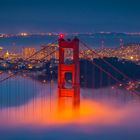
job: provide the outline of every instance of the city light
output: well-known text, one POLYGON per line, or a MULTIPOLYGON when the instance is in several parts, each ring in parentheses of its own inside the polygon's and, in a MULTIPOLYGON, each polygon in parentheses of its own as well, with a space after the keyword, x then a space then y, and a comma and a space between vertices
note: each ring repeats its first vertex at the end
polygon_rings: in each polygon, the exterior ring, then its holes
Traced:
POLYGON ((0 47, 0 50, 3 50, 3 47, 0 47))
POLYGON ((134 58, 133 56, 130 57, 132 61, 134 58))
POLYGON ((140 7, 140 0, 129 0, 125 1, 121 0, 60 0, 1 0, 0 3, 0 140, 95 140, 140 140, 140 7))
POLYGON ((24 32, 20 33, 20 36, 28 36, 28 33, 24 32))

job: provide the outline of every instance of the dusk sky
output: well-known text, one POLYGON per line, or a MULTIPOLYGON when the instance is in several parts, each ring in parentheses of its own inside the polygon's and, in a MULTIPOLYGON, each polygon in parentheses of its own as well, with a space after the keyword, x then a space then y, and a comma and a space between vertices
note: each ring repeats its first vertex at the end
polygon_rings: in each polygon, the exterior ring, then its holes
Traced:
POLYGON ((48 31, 57 32, 96 32, 103 31, 124 32, 140 32, 140 17, 139 19, 140 11, 140 7, 139 9, 140 1, 138 0, 0 0, 0 32, 6 33, 29 32, 50 32, 48 31))

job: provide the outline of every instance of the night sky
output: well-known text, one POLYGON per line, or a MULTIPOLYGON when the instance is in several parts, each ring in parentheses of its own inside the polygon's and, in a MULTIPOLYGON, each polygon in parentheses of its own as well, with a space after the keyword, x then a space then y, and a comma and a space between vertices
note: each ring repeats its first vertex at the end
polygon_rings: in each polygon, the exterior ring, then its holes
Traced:
POLYGON ((0 0, 0 32, 6 33, 29 32, 50 32, 48 31, 55 32, 97 32, 101 31, 122 32, 140 32, 140 1, 138 0, 0 0))

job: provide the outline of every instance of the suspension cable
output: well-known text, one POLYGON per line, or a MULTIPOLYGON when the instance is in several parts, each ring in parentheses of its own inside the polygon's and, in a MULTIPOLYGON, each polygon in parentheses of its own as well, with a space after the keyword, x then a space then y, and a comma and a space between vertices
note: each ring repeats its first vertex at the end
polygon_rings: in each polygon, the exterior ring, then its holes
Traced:
POLYGON ((103 62, 105 63, 117 72, 121 75, 127 79, 132 81, 130 77, 129 77, 118 69, 110 63, 103 58, 102 57, 102 56, 93 50, 87 45, 83 42, 81 41, 80 41, 84 46, 85 47, 88 49, 94 54, 101 58, 102 58, 103 62))
MULTIPOLYGON (((21 70, 18 70, 5 78, 1 80, 0 79, 0 83, 1 83, 11 78, 17 74, 19 72, 23 70, 24 69, 19 69, 21 70)), ((44 59, 48 57, 57 51, 58 50, 54 50, 54 51, 42 58, 44 59)), ((39 53, 40 51, 39 49, 38 53, 36 51, 36 53, 31 56, 33 57, 34 56, 39 53)), ((25 60, 32 58, 30 57, 25 60)), ((45 49, 44 48, 42 49, 41 50, 41 51, 45 49)), ((53 43, 52 42, 52 44, 53 44, 53 43)))
MULTIPOLYGON (((111 74, 105 70, 100 66, 93 61, 90 61, 90 60, 86 54, 85 55, 84 53, 84 57, 86 57, 87 61, 88 59, 90 63, 94 65, 98 68, 105 73, 114 80, 118 83, 123 85, 124 83, 116 78, 111 74)), ((136 91, 130 91, 130 90, 128 91, 140 97, 139 93, 136 91)), ((124 87, 127 91, 126 85, 127 86, 125 83, 124 87)), ((82 54, 81 52, 79 53, 83 55, 83 53, 82 54)))
MULTIPOLYGON (((26 61, 30 59, 41 52, 49 48, 51 44, 53 44, 57 42, 57 40, 55 40, 55 41, 51 43, 45 47, 39 50, 27 58, 23 60, 26 61)), ((4 71, 0 73, 0 75, 1 75, 5 72, 4 71)))

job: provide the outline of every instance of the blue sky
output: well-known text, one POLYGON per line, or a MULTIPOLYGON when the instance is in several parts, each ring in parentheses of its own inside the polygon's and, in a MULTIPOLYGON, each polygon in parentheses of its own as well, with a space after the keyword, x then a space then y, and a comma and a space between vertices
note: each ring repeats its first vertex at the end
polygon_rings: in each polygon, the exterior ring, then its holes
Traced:
POLYGON ((55 32, 95 32, 103 31, 126 32, 140 32, 140 7, 139 9, 140 1, 138 0, 0 0, 0 32, 13 33, 25 31, 30 32, 46 32, 50 31, 55 32))

